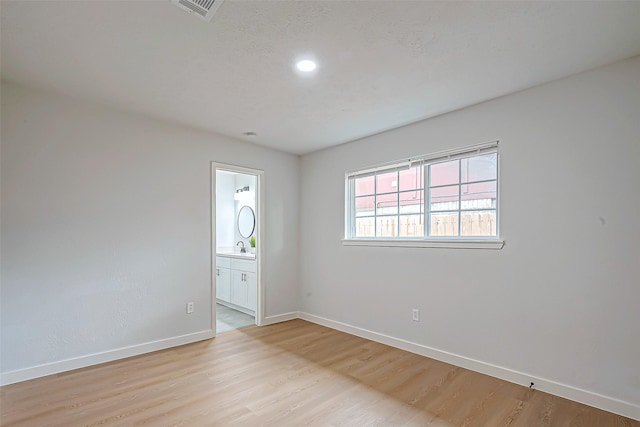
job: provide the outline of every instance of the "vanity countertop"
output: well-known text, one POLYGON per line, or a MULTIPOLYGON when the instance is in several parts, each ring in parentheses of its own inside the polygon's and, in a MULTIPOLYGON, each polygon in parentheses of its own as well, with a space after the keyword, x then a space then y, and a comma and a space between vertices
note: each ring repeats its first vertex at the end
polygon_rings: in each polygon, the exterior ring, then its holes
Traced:
POLYGON ((215 256, 220 256, 227 257, 243 259, 255 260, 256 256, 255 254, 248 253, 244 253, 233 251, 217 251, 215 256))

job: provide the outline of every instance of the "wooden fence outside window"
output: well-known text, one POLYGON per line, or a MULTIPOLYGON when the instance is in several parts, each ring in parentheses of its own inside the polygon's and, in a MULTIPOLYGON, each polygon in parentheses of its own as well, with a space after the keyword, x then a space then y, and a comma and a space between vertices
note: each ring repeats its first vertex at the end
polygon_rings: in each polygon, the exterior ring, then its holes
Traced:
MULTIPOLYGON (((398 216, 377 217, 378 232, 377 237, 424 237, 423 215, 402 215, 398 216), (396 225, 399 217, 399 234, 396 225)), ((462 230, 460 236, 497 236, 495 211, 487 211, 485 212, 462 212, 460 224, 462 230)), ((431 216, 431 237, 458 236, 458 213, 449 213, 439 214, 434 212, 431 216)), ((375 218, 371 217, 356 219, 356 237, 375 237, 375 229, 374 224, 375 218)))

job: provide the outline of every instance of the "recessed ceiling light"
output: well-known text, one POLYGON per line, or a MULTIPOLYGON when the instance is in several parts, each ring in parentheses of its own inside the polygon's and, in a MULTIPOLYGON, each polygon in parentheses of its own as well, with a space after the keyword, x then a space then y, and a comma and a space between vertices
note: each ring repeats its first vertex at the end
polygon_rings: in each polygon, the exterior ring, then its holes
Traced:
POLYGON ((297 69, 303 72, 310 72, 316 69, 317 66, 315 62, 311 60, 305 59, 306 60, 301 60, 296 63, 296 65, 297 69))

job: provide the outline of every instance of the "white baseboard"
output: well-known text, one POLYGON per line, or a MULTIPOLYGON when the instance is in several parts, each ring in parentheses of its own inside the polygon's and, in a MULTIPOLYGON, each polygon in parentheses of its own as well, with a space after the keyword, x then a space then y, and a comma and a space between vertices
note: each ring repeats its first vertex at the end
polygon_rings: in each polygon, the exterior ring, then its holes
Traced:
POLYGON ((68 371, 138 355, 173 347, 213 338, 215 335, 212 330, 205 330, 199 332, 155 341, 108 351, 55 362, 18 370, 8 372, 0 374, 0 385, 6 385, 68 371))
POLYGON ((640 407, 630 403, 571 386, 491 364, 393 337, 300 311, 298 318, 314 323, 357 336, 434 359, 527 387, 533 381, 536 389, 558 396, 637 420, 640 420, 640 407))
POLYGON ((286 313, 278 315, 266 317, 264 318, 262 323, 261 326, 264 326, 282 322, 291 320, 299 318, 299 313, 297 312, 288 312, 290 313, 286 313))

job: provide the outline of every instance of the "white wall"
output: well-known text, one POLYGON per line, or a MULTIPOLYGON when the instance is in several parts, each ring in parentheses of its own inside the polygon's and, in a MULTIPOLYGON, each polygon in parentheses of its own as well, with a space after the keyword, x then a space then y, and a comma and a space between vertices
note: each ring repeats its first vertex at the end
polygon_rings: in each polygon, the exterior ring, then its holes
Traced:
POLYGON ((640 415, 640 232, 638 187, 640 183, 640 57, 635 58, 388 132, 301 157, 301 226, 304 250, 301 254, 301 312, 364 330, 426 346, 524 374, 591 396, 593 402, 602 396, 611 410, 620 399, 622 410, 640 415), (500 139, 501 171, 501 233, 507 244, 502 250, 475 250, 341 246, 344 224, 344 171, 433 152, 495 140, 500 139), (421 309, 421 323, 411 322, 411 308, 421 309))
POLYGON ((234 229, 234 238, 232 247, 240 249, 236 247, 238 241, 243 241, 248 253, 250 247, 249 238, 245 238, 240 235, 237 223, 237 218, 242 207, 247 206, 254 210, 254 215, 256 215, 256 227, 259 220, 256 209, 256 198, 257 194, 256 191, 257 177, 252 175, 244 174, 237 174, 235 177, 235 189, 243 188, 248 186, 253 197, 249 199, 235 201, 234 224, 233 231, 234 229))
POLYGON ((217 227, 216 231, 217 247, 220 250, 231 250, 240 251, 240 247, 236 245, 240 241, 244 242, 245 248, 250 248, 249 239, 241 236, 238 227, 237 219, 241 208, 245 206, 250 206, 256 216, 256 227, 259 220, 256 210, 256 205, 257 177, 249 174, 223 171, 216 171, 216 219, 217 227), (249 186, 252 198, 240 200, 234 200, 236 190, 249 186))
POLYGON ((234 225, 236 220, 235 203, 234 199, 235 185, 235 174, 222 171, 217 171, 216 176, 216 248, 233 248, 235 241, 235 229, 234 225))
POLYGON ((266 289, 266 317, 296 311, 298 279, 299 158, 221 136, 208 134, 9 84, 2 83, 1 230, 2 234, 1 369, 4 379, 14 379, 38 365, 73 366, 61 363, 67 359, 87 358, 98 353, 195 334, 211 329, 211 215, 210 161, 217 161, 263 170, 266 202, 263 283, 266 289), (186 315, 185 302, 195 301, 196 314, 186 315))

